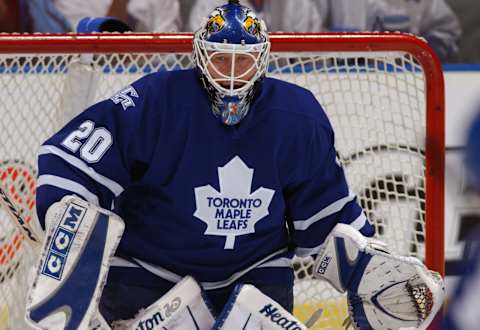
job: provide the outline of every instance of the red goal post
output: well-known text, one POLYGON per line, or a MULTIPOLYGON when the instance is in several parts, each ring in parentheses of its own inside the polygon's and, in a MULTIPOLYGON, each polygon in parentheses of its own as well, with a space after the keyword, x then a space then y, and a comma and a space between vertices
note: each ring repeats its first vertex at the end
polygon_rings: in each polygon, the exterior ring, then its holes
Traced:
MULTIPOLYGON (((444 191, 445 107, 443 74, 439 60, 424 41, 411 35, 393 33, 315 34, 273 33, 271 37, 272 53, 269 74, 308 87, 317 97, 332 121, 337 137, 337 145, 349 180, 369 218, 374 222, 380 236, 403 252, 421 257, 429 267, 444 274, 444 191), (399 225, 394 223, 397 217, 405 217, 405 223, 399 225)), ((2 115, 0 119, 0 181, 18 204, 26 219, 34 218, 34 201, 35 153, 40 143, 60 127, 65 118, 59 119, 71 100, 68 76, 73 70, 71 64, 80 62, 99 76, 99 91, 91 98, 92 102, 106 97, 143 73, 159 70, 189 67, 192 42, 192 34, 167 34, 9 35, 0 35, 0 86, 2 101, 2 115), (111 83, 111 89, 102 89, 111 83)), ((26 272, 31 265, 33 252, 22 242, 18 232, 5 224, 8 220, 0 209, 0 329, 3 321, 11 327, 13 320, 20 320, 23 306, 18 306, 26 294, 17 288, 26 286, 26 272)), ((317 305, 326 310, 327 317, 340 318, 344 315, 336 306, 336 298, 327 297, 327 306, 304 298, 321 289, 311 289, 308 274, 311 261, 297 260, 294 266, 299 283, 305 281, 296 292, 299 302, 296 312, 305 321, 317 305)), ((335 328, 339 320, 322 322, 321 328, 335 328)))

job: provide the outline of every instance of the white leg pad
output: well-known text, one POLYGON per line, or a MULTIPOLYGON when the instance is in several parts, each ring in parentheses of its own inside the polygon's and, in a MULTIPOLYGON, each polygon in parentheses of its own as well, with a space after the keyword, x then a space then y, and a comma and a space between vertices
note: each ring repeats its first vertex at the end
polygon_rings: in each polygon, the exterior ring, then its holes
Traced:
POLYGON ((129 330, 158 329, 181 330, 211 329, 215 319, 201 288, 192 277, 187 276, 157 301, 144 310, 133 320, 120 322, 114 328, 125 328, 129 330))
POLYGON ((108 271, 110 262, 123 233, 124 224, 121 218, 114 214, 82 200, 74 196, 66 196, 59 202, 52 205, 47 212, 46 222, 48 222, 46 239, 42 247, 42 256, 37 268, 34 281, 29 293, 27 304, 27 321, 36 328, 43 329, 88 329, 90 321, 94 319, 98 311, 98 304, 108 271))
POLYGON ((221 314, 218 318, 212 330, 228 329, 263 330, 306 330, 307 327, 272 299, 263 293, 252 285, 245 284, 237 286, 221 314))

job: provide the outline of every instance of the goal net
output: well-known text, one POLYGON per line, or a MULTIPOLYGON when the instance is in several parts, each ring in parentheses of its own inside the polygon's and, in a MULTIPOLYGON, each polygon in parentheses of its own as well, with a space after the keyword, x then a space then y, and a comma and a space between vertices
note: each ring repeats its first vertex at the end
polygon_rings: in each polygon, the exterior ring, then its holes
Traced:
MULTIPOLYGON (((443 210, 444 116, 443 78, 439 62, 423 41, 412 36, 397 34, 364 33, 360 34, 275 34, 271 35, 272 49, 268 75, 289 81, 310 89, 327 112, 336 133, 336 146, 350 186, 356 194, 370 221, 374 224, 379 238, 387 242, 393 253, 416 256, 425 261, 430 268, 443 272, 443 210)), ((109 97, 144 74, 164 70, 175 70, 191 67, 191 34, 166 35, 150 34, 134 35, 0 35, 0 96, 2 101, 0 123, 0 183, 9 193, 28 222, 35 219, 36 152, 40 144, 76 114, 95 102, 109 97)), ((0 210, 0 330, 26 328, 23 319, 29 272, 37 257, 8 218, 5 210, 0 210)), ((295 271, 295 315, 306 323, 313 314, 321 316, 313 324, 313 329, 339 329, 347 315, 345 298, 327 284, 311 279, 312 259, 296 259, 293 264, 295 271)))

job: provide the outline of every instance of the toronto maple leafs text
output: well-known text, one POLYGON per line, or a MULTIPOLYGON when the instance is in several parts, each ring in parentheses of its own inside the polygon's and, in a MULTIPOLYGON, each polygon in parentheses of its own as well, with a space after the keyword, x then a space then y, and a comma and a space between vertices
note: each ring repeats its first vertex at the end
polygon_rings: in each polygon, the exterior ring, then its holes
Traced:
POLYGON ((246 229, 248 225, 248 221, 252 216, 252 208, 260 208, 262 204, 262 199, 242 198, 221 198, 207 197, 208 207, 216 207, 215 218, 217 222, 217 229, 246 229))

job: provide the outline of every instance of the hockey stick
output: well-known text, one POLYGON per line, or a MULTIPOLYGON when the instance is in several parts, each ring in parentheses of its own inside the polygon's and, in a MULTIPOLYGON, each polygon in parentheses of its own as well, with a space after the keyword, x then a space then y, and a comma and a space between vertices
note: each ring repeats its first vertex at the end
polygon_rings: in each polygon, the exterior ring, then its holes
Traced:
POLYGON ((40 246, 41 242, 39 238, 35 233, 30 224, 26 222, 3 188, 0 185, 0 205, 3 206, 16 226, 27 240, 31 247, 35 249, 40 246))

